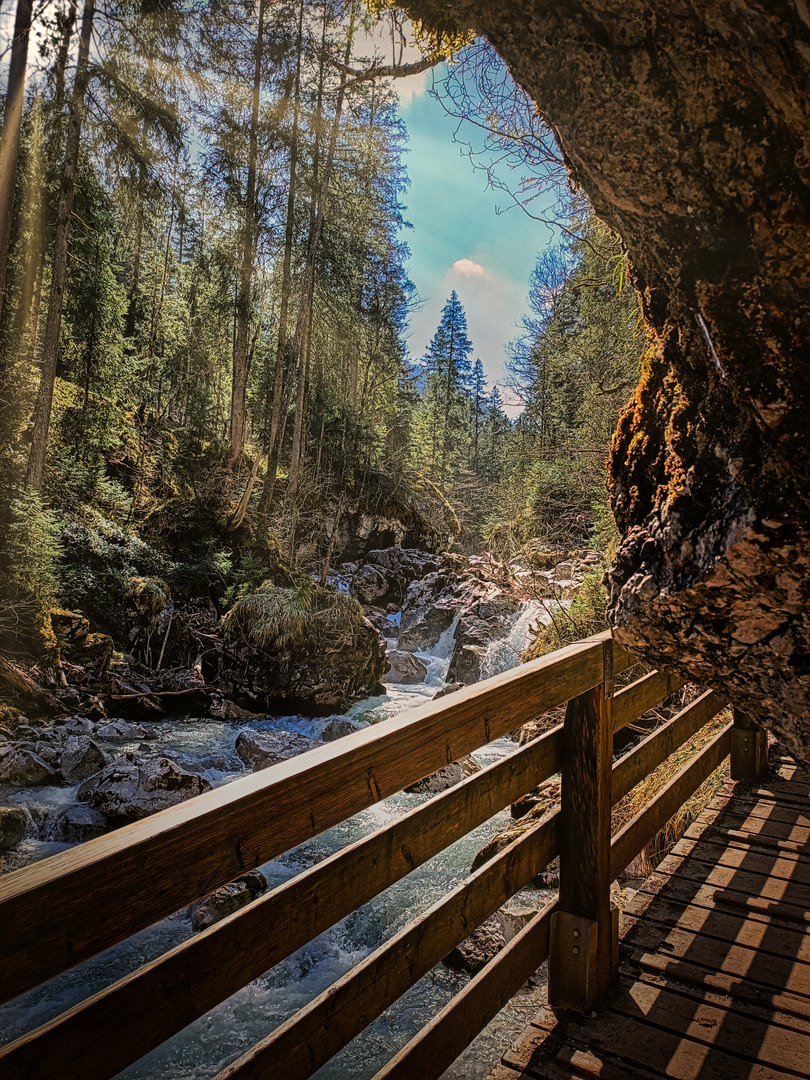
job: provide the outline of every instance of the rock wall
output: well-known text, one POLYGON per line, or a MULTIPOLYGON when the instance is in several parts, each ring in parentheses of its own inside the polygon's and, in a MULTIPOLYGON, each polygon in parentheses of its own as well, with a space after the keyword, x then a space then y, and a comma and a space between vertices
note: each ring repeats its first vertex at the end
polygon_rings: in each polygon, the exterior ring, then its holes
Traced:
POLYGON ((611 459, 612 502, 624 539, 610 578, 610 613, 618 638, 637 655, 728 690, 736 704, 777 731, 790 750, 810 760, 809 552, 810 524, 810 245, 810 10, 804 0, 673 0, 666 4, 639 0, 459 0, 408 0, 410 14, 442 29, 474 29, 492 42, 554 129, 573 177, 627 246, 643 307, 655 337, 638 389, 616 432, 611 459))

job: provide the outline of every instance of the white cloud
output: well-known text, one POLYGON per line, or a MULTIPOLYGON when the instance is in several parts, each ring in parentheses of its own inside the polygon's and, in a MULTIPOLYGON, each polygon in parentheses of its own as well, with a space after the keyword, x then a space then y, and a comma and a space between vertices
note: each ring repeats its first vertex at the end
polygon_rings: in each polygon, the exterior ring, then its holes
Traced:
POLYGON ((398 95, 401 107, 406 108, 415 98, 422 97, 427 91, 427 80, 429 72, 425 71, 420 73, 391 80, 392 84, 398 95))
POLYGON ((453 262, 452 270, 463 276, 470 277, 483 277, 485 273, 484 267, 468 258, 463 258, 453 262))

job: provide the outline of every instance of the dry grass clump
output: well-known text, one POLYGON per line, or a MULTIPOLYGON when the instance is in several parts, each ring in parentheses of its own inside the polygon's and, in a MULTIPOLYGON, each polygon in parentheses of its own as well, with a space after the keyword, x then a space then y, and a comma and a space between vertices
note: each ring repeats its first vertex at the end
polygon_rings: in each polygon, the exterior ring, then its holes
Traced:
POLYGON ((233 639, 240 638, 252 647, 268 652, 287 653, 296 647, 311 641, 327 646, 345 636, 346 630, 362 618, 362 610, 356 600, 337 592, 319 586, 305 577, 294 588, 279 588, 271 582, 265 582, 256 592, 250 593, 235 603, 225 617, 223 627, 226 637, 233 639))
MULTIPOLYGON (((730 709, 724 709, 621 800, 613 810, 612 825, 614 834, 646 806, 659 791, 706 746, 731 719, 730 709)), ((709 802, 718 792, 729 775, 729 763, 727 759, 714 771, 645 847, 626 871, 627 876, 647 877, 656 867, 670 852, 709 802)))
POLYGON ((138 611, 150 617, 155 617, 164 609, 171 599, 171 594, 168 586, 162 579, 155 577, 145 577, 133 576, 127 582, 126 595, 132 599, 138 611))

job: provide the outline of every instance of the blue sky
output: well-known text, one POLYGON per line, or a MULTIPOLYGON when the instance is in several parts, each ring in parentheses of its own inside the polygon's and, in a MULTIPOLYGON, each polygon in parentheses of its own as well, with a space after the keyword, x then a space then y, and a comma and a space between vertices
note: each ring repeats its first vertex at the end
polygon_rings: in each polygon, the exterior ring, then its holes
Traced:
MULTIPOLYGON (((408 272, 425 304, 411 316, 409 345, 414 359, 422 355, 438 324, 442 307, 454 287, 465 310, 474 358, 480 356, 490 383, 503 379, 506 344, 517 335, 519 318, 525 311, 529 276, 538 252, 552 240, 550 229, 515 207, 499 214, 497 208, 507 206, 508 198, 503 192, 487 189, 486 173, 476 169, 452 136, 458 124, 426 90, 431 75, 397 82, 400 97, 400 114, 409 131, 409 150, 404 159, 411 184, 405 195, 406 218, 415 227, 403 234, 412 251, 408 272)), ((514 176, 515 187, 521 177, 514 176)))

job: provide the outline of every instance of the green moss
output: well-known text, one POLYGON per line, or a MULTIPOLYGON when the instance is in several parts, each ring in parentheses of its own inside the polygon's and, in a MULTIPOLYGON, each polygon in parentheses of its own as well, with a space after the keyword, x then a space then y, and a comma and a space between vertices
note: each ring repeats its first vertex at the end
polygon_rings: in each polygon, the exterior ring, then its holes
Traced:
POLYGON ((93 633, 87 635, 71 655, 71 660, 80 665, 96 665, 100 671, 106 670, 112 661, 114 650, 114 641, 109 635, 101 633, 93 633))

